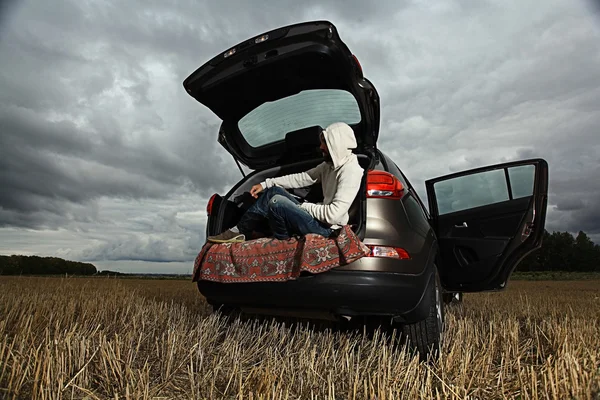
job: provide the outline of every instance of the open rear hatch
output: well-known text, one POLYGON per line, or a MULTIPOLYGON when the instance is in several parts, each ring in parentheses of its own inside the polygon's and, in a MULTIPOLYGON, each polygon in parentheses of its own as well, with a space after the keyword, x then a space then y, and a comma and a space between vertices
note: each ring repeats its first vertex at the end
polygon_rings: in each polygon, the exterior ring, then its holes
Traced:
POLYGON ((286 159, 281 155, 295 151, 288 140, 287 147, 285 138, 288 133, 315 126, 324 127, 334 122, 347 122, 354 130, 360 151, 369 151, 375 148, 379 127, 379 98, 376 89, 363 75, 360 64, 340 38, 334 25, 326 20, 292 25, 264 33, 244 41, 216 56, 191 74, 183 83, 185 89, 191 96, 214 112, 223 122, 217 140, 238 160, 252 169, 261 169, 286 163, 286 159))

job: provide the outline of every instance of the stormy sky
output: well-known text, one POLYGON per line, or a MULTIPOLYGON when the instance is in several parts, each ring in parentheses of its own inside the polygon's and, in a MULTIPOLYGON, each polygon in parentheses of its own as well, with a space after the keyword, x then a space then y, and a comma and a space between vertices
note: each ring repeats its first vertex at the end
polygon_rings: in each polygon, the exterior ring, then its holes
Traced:
POLYGON ((4 1, 0 7, 0 254, 39 254, 93 262, 101 270, 190 273, 194 258, 204 241, 205 205, 212 192, 224 193, 241 175, 231 156, 216 141, 219 119, 185 93, 181 83, 192 71, 218 53, 243 40, 279 26, 318 18, 332 21, 380 93, 382 118, 379 146, 391 155, 424 197, 424 180, 451 172, 522 158, 543 157, 550 163, 550 191, 547 230, 587 231, 596 243, 600 243, 600 57, 600 9, 586 0, 446 1, 378 1, 376 6, 360 1, 157 1, 4 1))

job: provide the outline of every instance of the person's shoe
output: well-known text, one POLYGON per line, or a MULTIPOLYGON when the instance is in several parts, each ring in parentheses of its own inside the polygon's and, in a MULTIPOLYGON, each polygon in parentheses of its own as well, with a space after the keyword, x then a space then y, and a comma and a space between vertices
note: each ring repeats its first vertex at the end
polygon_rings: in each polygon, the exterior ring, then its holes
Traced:
POLYGON ((234 232, 230 230, 227 230, 216 236, 208 236, 207 241, 214 243, 239 243, 245 241, 245 235, 241 233, 234 232))

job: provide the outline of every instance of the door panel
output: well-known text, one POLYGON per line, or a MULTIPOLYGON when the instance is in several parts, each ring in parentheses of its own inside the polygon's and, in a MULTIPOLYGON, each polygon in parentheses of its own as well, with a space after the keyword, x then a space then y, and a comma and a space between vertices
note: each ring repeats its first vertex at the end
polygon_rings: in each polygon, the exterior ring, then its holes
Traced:
POLYGON ((447 259, 456 260, 457 268, 442 268, 440 276, 445 283, 454 287, 464 283, 471 284, 485 279, 493 274, 496 263, 510 242, 510 238, 516 235, 529 207, 531 196, 516 200, 508 201, 440 216, 438 220, 437 230, 440 241, 440 252, 445 265, 447 259))
POLYGON ((434 228, 438 237, 441 257, 440 275, 444 289, 464 292, 469 291, 496 290, 504 287, 509 275, 523 257, 540 246, 545 223, 548 167, 544 160, 536 159, 496 165, 458 173, 426 181, 429 205, 434 228))

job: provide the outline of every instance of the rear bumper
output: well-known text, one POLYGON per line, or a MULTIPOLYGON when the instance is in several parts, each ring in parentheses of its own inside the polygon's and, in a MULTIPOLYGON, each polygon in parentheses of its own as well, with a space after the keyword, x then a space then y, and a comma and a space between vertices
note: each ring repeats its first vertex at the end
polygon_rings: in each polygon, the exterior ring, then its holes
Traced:
POLYGON ((264 311, 286 314, 324 313, 335 316, 345 315, 350 316, 373 315, 395 317, 398 322, 415 322, 423 319, 428 315, 430 304, 430 296, 424 296, 428 285, 433 284, 433 263, 417 275, 413 274, 365 271, 347 271, 333 270, 320 274, 301 277, 294 281, 265 283, 219 283, 201 280, 197 283, 199 290, 212 305, 225 304, 242 308, 258 309, 264 311))

